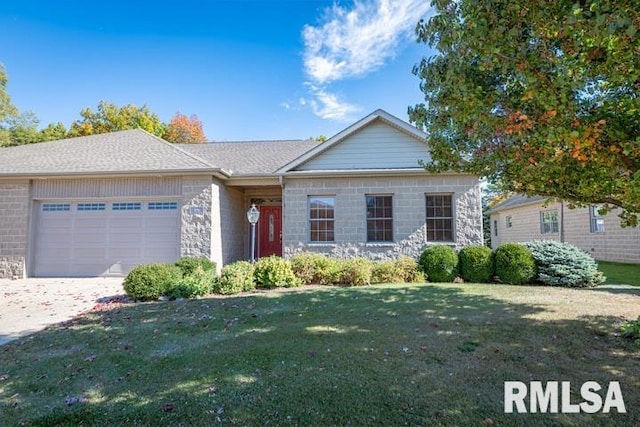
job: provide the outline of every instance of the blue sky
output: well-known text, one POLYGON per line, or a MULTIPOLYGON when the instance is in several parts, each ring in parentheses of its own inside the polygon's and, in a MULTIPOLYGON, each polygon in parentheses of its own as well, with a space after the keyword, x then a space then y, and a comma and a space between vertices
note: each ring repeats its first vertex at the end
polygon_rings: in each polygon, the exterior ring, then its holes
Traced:
POLYGON ((80 110, 87 107, 95 108, 101 99, 116 104, 146 105, 166 122, 177 112, 200 117, 209 140, 295 139, 321 135, 331 136, 379 107, 406 121, 407 107, 421 101, 419 81, 411 72, 412 66, 429 53, 426 46, 416 43, 413 31, 418 20, 430 14, 429 0, 362 0, 356 1, 288 0, 273 1, 259 0, 103 1, 5 0, 0 3, 0 62, 4 64, 9 79, 8 91, 20 111, 31 110, 40 118, 41 126, 60 121, 67 126, 79 117, 80 110))

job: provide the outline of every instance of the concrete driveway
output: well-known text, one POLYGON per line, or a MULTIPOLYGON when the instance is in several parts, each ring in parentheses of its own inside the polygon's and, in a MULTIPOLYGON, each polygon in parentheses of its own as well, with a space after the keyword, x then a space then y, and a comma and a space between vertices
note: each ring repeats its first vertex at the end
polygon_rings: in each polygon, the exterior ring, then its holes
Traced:
POLYGON ((68 320, 79 314, 90 310, 105 298, 124 294, 122 283, 124 278, 39 279, 14 280, 0 279, 0 345, 20 337, 43 329, 49 325, 68 320))

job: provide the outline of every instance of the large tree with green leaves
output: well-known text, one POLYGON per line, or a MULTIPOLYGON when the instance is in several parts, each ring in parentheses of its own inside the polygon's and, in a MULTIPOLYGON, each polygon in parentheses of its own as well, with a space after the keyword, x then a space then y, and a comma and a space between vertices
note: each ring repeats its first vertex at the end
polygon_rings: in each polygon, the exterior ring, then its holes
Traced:
POLYGON ((432 161, 427 167, 433 171, 457 170, 489 177, 504 190, 559 198, 579 204, 600 204, 621 207, 623 224, 637 225, 640 207, 640 11, 637 0, 565 1, 558 0, 435 0, 436 14, 426 22, 420 22, 417 27, 418 40, 437 50, 437 54, 422 60, 414 69, 426 102, 409 108, 410 119, 428 132, 432 161))
POLYGON ((147 106, 140 107, 130 104, 120 107, 114 104, 101 100, 95 112, 90 108, 83 109, 80 113, 82 119, 73 122, 68 136, 82 136, 124 130, 140 128, 145 130, 157 136, 162 136, 165 130, 165 125, 155 113, 151 112, 147 106))
POLYGON ((0 62, 0 146, 9 145, 10 141, 9 121, 18 114, 17 108, 12 104, 11 99, 7 91, 7 87, 8 79, 3 64, 0 62))

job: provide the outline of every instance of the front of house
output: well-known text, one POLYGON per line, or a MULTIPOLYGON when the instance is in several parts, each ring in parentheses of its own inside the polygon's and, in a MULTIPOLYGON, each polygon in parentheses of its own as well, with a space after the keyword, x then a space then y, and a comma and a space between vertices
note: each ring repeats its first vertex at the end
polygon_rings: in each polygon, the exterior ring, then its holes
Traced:
POLYGON ((321 252, 341 257, 364 256, 374 259, 391 259, 403 254, 416 257, 429 243, 444 243, 457 247, 482 243, 482 217, 478 177, 461 174, 430 174, 418 165, 418 160, 429 160, 424 132, 379 109, 323 143, 315 141, 263 141, 198 144, 170 144, 139 129, 2 149, 0 153, 0 277, 122 276, 139 263, 172 262, 182 256, 205 256, 221 266, 239 259, 250 259, 250 227, 245 213, 253 203, 261 210, 256 228, 256 258, 274 254, 288 256, 301 251, 321 252))

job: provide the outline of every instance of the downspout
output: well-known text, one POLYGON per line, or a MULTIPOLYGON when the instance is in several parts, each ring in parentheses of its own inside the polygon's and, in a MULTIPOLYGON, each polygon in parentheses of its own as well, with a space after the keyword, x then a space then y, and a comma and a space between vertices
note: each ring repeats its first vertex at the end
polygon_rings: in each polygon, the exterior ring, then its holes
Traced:
POLYGON ((560 242, 564 244, 565 239, 564 222, 564 201, 561 200, 560 203, 560 242))

